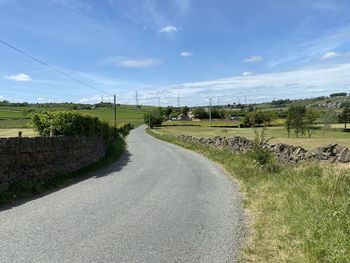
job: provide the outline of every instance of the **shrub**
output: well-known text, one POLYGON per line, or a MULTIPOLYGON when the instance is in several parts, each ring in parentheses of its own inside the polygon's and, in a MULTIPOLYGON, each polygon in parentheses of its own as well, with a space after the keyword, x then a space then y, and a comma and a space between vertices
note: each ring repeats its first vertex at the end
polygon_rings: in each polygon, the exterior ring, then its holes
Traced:
POLYGON ((164 118, 161 113, 159 109, 156 109, 151 112, 144 115, 144 123, 148 125, 151 128, 158 126, 160 126, 164 120, 164 118))
POLYGON ((244 120, 244 122, 243 120, 245 126, 254 127, 265 125, 268 125, 271 121, 271 117, 267 115, 262 112, 254 111, 252 111, 245 115, 244 120))
POLYGON ((274 157, 271 152, 268 148, 268 142, 273 138, 266 138, 265 133, 265 128, 263 128, 260 132, 256 130, 255 131, 255 137, 253 142, 253 146, 249 154, 250 156, 261 168, 266 169, 270 172, 276 172, 280 169, 274 157))
POLYGON ((134 125, 130 123, 124 123, 126 124, 119 125, 119 127, 117 129, 118 133, 124 136, 128 135, 131 130, 134 129, 134 125))
POLYGON ((35 114, 32 119, 32 125, 38 134, 44 136, 49 136, 51 132, 56 135, 60 135, 73 136, 77 135, 96 136, 100 136, 106 140, 111 138, 117 135, 117 130, 112 127, 106 122, 102 122, 96 117, 91 116, 87 115, 83 115, 73 111, 55 111, 53 112, 46 112, 35 114))

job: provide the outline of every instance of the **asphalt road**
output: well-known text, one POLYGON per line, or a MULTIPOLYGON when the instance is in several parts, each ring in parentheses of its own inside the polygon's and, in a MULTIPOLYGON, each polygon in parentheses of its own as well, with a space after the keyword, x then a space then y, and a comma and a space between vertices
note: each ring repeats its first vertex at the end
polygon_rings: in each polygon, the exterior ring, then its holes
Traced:
POLYGON ((243 218, 240 206, 240 197, 236 185, 223 171, 210 161, 198 154, 158 140, 151 137, 144 132, 144 128, 140 127, 132 131, 128 138, 128 151, 119 162, 88 179, 41 197, 0 212, 0 262, 145 262, 235 262, 244 236, 243 218))

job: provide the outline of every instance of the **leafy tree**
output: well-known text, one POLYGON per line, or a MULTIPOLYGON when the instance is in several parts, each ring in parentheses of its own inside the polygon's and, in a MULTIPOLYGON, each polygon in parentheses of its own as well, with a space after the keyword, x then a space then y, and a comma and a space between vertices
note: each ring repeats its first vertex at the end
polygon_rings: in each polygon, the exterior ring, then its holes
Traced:
POLYGON ((165 109, 165 115, 168 119, 169 118, 173 111, 173 107, 171 106, 167 106, 165 109))
POLYGON ((347 93, 345 92, 338 92, 340 93, 336 93, 330 94, 330 97, 338 97, 347 96, 347 93))
POLYGON ((322 123, 322 135, 324 138, 325 133, 330 130, 332 124, 337 122, 337 116, 336 112, 332 109, 329 109, 329 110, 321 112, 320 117, 320 123, 322 123))
POLYGON ((308 134, 308 137, 311 138, 312 134, 316 128, 315 124, 317 119, 318 119, 319 115, 317 111, 313 109, 309 108, 310 109, 307 109, 304 116, 305 128, 308 134))
POLYGON ((144 123, 147 124, 152 130, 155 127, 160 126, 164 120, 164 118, 160 111, 157 109, 156 109, 151 112, 144 115, 144 123))
POLYGON ((190 108, 186 106, 182 108, 181 111, 182 114, 187 115, 190 109, 190 108))
POLYGON ((195 118, 202 119, 207 119, 209 117, 208 112, 205 111, 204 108, 196 108, 192 110, 193 115, 194 113, 195 118))
POLYGON ((350 108, 350 102, 349 101, 345 101, 347 102, 343 102, 341 105, 341 108, 350 108))
POLYGON ((305 122, 304 117, 306 113, 306 107, 304 106, 292 106, 288 109, 287 113, 286 126, 288 133, 288 137, 291 129, 293 129, 298 139, 300 134, 301 135, 305 134, 305 122))
POLYGON ((344 124, 344 128, 346 132, 347 128, 347 123, 349 123, 350 121, 350 108, 348 105, 348 108, 347 106, 339 116, 339 122, 345 123, 344 124))
POLYGON ((264 126, 268 124, 271 120, 271 118, 262 112, 254 111, 245 115, 244 120, 243 122, 245 126, 254 127, 260 126, 264 125, 264 126))

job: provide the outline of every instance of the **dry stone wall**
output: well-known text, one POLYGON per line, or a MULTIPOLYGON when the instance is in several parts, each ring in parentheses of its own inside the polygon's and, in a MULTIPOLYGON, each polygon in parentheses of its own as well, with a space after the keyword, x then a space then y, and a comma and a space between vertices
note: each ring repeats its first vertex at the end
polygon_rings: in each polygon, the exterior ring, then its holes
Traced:
MULTIPOLYGON (((309 160, 323 161, 336 162, 341 162, 346 163, 350 162, 350 152, 349 148, 334 143, 332 144, 309 151, 301 147, 284 144, 272 144, 266 146, 276 157, 279 161, 286 163, 287 162, 297 162, 309 160)), ((228 149, 234 152, 248 152, 252 147, 253 141, 247 139, 239 136, 233 137, 228 138, 219 136, 211 138, 200 138, 192 136, 181 135, 177 138, 186 142, 196 143, 201 145, 228 149)))
POLYGON ((0 191, 4 191, 12 184, 29 180, 48 180, 63 174, 73 172, 81 168, 98 161, 106 154, 107 145, 102 138, 81 136, 70 137, 64 136, 56 136, 52 137, 18 138, 0 138, 0 191))

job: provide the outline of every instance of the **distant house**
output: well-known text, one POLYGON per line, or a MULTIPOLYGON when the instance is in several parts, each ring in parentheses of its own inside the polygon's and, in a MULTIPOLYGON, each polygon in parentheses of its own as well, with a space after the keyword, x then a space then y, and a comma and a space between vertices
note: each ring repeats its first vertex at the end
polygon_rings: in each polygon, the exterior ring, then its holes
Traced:
POLYGON ((180 114, 177 119, 177 120, 188 121, 192 119, 187 115, 183 114, 180 114))
POLYGON ((193 111, 189 111, 187 115, 188 115, 188 116, 191 120, 195 119, 195 115, 191 112, 193 111))

